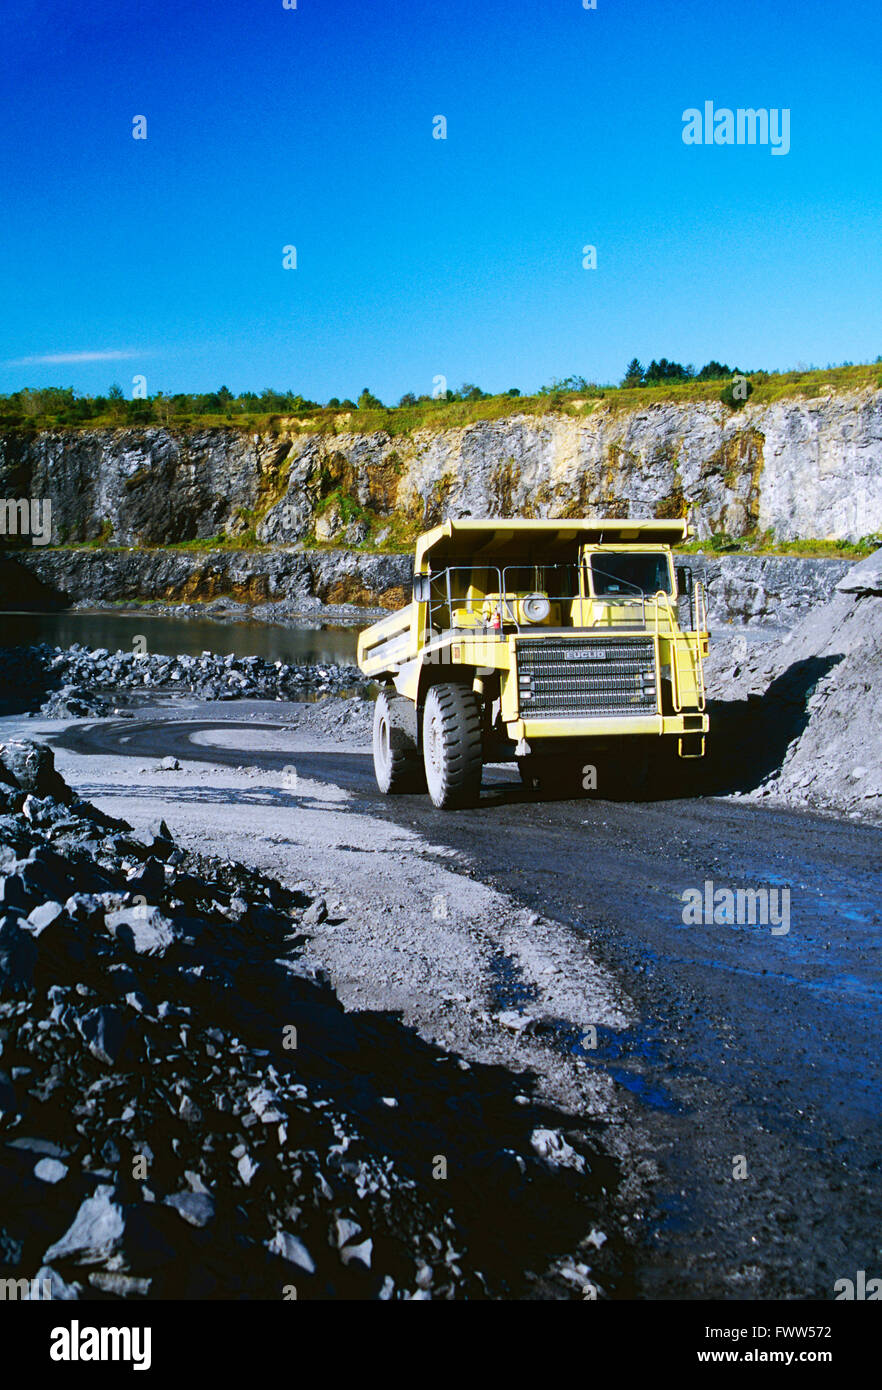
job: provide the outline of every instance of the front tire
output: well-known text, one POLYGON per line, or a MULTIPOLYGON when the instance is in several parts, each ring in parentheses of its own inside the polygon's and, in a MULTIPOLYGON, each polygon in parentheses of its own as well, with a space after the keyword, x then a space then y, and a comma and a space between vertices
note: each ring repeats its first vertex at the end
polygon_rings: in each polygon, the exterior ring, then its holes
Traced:
POLYGON ((468 806, 478 800, 482 771, 482 727, 480 702, 475 693, 465 686, 445 683, 431 686, 426 697, 423 719, 423 752, 427 786, 432 803, 440 809, 468 806))
POLYGON ((383 795, 393 795, 422 789, 422 769, 415 740, 409 730, 409 723, 415 714, 411 702, 386 690, 382 690, 375 701, 373 729, 373 759, 377 786, 383 795))

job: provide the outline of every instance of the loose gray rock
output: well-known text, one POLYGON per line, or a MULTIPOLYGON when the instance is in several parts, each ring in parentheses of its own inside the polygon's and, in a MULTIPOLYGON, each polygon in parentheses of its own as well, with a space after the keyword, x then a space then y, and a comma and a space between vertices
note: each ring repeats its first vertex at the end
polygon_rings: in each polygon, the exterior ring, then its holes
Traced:
POLYGON ((302 919, 302 923, 307 926, 318 925, 327 919, 328 915, 327 906, 324 897, 317 897, 303 915, 302 919))
POLYGON ((184 1221, 193 1226, 199 1228, 207 1226, 214 1216, 215 1210, 215 1203, 211 1196, 201 1192, 185 1192, 171 1195, 165 1198, 165 1204, 177 1211, 184 1221))
POLYGON ((110 1065, 114 1065, 125 1045, 129 1027, 123 1015, 116 1009, 110 1006, 102 1006, 85 1014, 78 1024, 82 1036, 93 1057, 110 1065))
POLYGON ((8 1147, 55 1158, 66 1158, 69 1152, 51 1141, 37 1137, 21 1136, 8 1141, 8 1147))
POLYGON ((68 1283, 50 1266, 44 1264, 39 1270, 36 1277, 41 1293, 44 1287, 44 1281, 48 1280, 50 1293, 52 1301, 74 1301, 78 1300, 82 1291, 81 1286, 75 1283, 68 1283))
POLYGON ((262 1122, 267 1124, 280 1122, 285 1118, 284 1114, 276 1105, 277 1097, 268 1089, 264 1087, 254 1087, 248 1093, 248 1101, 254 1113, 262 1122))
POLYGON ((94 1195, 83 1202, 70 1228, 60 1239, 49 1247, 44 1256, 44 1263, 49 1264, 54 1260, 77 1259, 82 1263, 97 1263, 110 1257, 118 1247, 126 1228, 121 1207, 112 1201, 114 1190, 112 1186, 98 1186, 94 1195))
POLYGON ((166 879, 162 863, 152 856, 143 863, 129 873, 127 877, 127 881, 132 893, 145 896, 148 900, 152 900, 161 895, 165 887, 166 879))
POLYGON ((238 1160, 237 1166, 239 1174, 244 1184, 248 1186, 260 1167, 246 1152, 238 1160))
POLYGON ((62 1180, 69 1171, 67 1165, 54 1158, 43 1158, 36 1163, 33 1174, 40 1180, 50 1184, 54 1184, 62 1180))
POLYGON ((165 859, 173 848, 174 844, 174 838, 165 820, 160 818, 136 833, 136 838, 160 858, 165 859))
POLYGON ((371 1268, 373 1242, 370 1237, 355 1245, 349 1245, 341 1249, 340 1256, 342 1263, 348 1266, 352 1260, 361 1261, 367 1268, 371 1268))
POLYGON ((288 1232, 279 1230, 267 1244, 268 1250, 302 1269, 309 1274, 315 1274, 315 1264, 307 1248, 299 1238, 288 1232))
POLYGON ((136 906, 110 912, 105 917, 106 927, 113 935, 140 954, 149 955, 162 955, 175 939, 172 923, 154 906, 136 906))
POLYGON ((45 929, 53 924, 64 913, 64 909, 58 901, 50 901, 40 905, 32 910, 27 919, 31 925, 35 936, 39 936, 45 929))
POLYGON ((541 1128, 537 1128, 531 1134, 531 1146, 540 1157, 553 1166, 570 1167, 579 1172, 585 1172, 585 1161, 564 1138, 560 1131, 541 1128))
POLYGON ((103 1292, 114 1294, 119 1297, 146 1296, 149 1292, 151 1284, 151 1279, 134 1277, 117 1271, 93 1271, 88 1274, 89 1283, 103 1292))
POLYGON ((360 1225, 348 1218, 338 1217, 335 1223, 336 1235, 336 1242, 338 1249, 351 1242, 361 1231, 360 1225))

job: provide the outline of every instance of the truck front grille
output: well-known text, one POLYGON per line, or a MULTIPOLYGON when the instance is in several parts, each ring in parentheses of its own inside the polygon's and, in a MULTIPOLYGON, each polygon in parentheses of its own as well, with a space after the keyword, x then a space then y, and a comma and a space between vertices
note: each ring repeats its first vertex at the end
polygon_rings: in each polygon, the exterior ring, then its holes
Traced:
POLYGON ((516 663, 521 718, 536 718, 586 716, 639 716, 657 712, 654 640, 645 637, 628 639, 619 638, 549 638, 516 642, 516 663))

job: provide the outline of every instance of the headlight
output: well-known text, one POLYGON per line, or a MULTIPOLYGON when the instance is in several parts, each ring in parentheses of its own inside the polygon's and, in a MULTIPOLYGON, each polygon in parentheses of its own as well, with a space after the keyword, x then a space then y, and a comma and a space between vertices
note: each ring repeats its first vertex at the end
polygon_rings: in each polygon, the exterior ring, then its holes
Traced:
POLYGON ((521 601, 521 607, 525 620, 530 623, 541 623, 548 617, 550 610, 550 605, 548 597, 541 593, 534 593, 529 595, 521 601))

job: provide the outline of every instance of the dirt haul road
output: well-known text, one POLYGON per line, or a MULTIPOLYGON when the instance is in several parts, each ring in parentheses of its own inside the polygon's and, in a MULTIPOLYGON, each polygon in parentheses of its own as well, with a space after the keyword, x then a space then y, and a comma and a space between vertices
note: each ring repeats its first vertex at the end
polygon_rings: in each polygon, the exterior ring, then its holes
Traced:
POLYGON ((59 769, 81 794, 136 826, 163 813, 182 843, 239 858, 292 883, 305 879, 327 892, 329 919, 316 927, 311 948, 348 1008, 400 1009, 404 1021, 466 1059, 495 1062, 525 1073, 524 1087, 573 1115, 573 1128, 591 1125, 622 1170, 616 1233, 629 1250, 615 1293, 643 1297, 833 1298, 836 1279, 882 1273, 882 1166, 880 1162, 882 954, 880 903, 882 835, 878 829, 726 799, 666 801, 550 800, 522 790, 512 767, 487 768, 480 808, 456 813, 436 813, 425 797, 381 798, 362 735, 316 734, 311 708, 275 705, 140 711, 136 717, 67 728, 24 721, 54 743, 59 769), (768 889, 769 922, 706 920, 706 905, 724 917, 727 890, 768 889), (697 904, 688 925, 682 920, 687 889, 697 904), (159 771, 159 759, 180 759, 181 771, 159 771))

